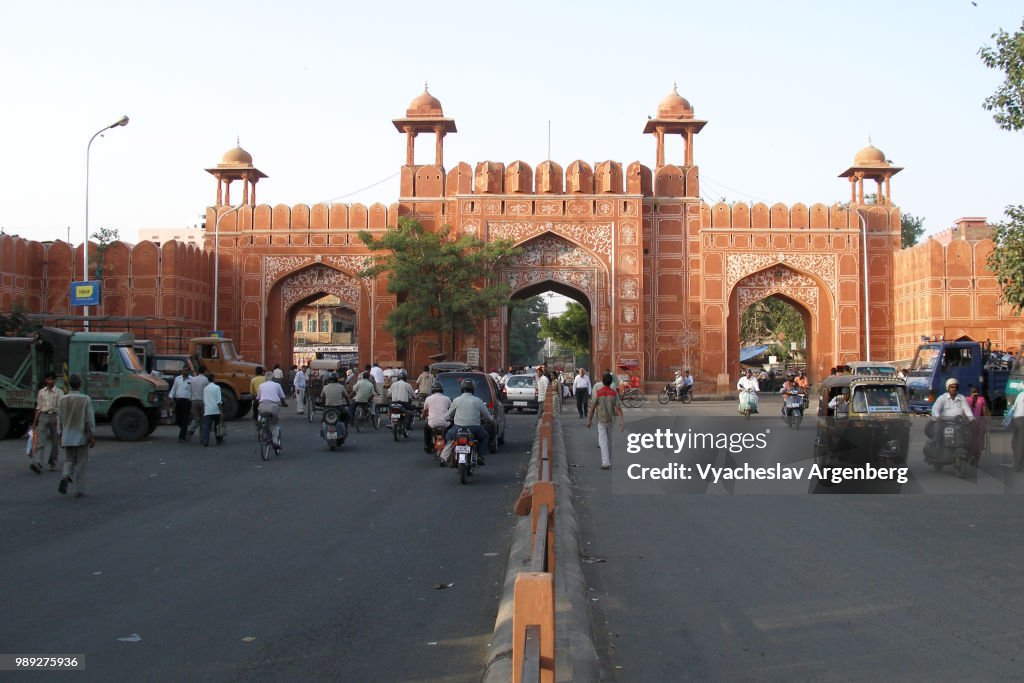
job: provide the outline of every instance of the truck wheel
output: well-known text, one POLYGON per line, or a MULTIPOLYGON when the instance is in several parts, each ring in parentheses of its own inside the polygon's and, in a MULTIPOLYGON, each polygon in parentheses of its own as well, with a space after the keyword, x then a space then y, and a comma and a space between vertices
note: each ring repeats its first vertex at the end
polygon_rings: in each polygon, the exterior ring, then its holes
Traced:
POLYGON ((149 419, 145 412, 137 406, 125 406, 118 409, 112 418, 111 423, 114 434, 118 440, 131 442, 140 440, 148 434, 149 426, 149 419))
POLYGON ((253 401, 249 400, 244 401, 240 401, 239 404, 237 416, 239 418, 243 417, 249 414, 252 409, 253 401))
POLYGON ((11 420, 5 408, 0 407, 0 439, 4 439, 8 436, 11 426, 11 420))
POLYGON ((221 385, 222 397, 223 413, 226 419, 234 419, 240 416, 239 409, 239 402, 233 390, 228 387, 221 385))

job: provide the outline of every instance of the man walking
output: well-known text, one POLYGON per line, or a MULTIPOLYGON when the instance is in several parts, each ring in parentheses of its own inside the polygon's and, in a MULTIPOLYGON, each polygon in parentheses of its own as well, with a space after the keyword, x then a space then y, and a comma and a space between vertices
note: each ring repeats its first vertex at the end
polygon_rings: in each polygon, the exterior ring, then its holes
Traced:
POLYGON ((1012 430, 1011 447, 1014 459, 1014 471, 1024 471, 1024 391, 1021 391, 1017 396, 1013 405, 1008 410, 1006 419, 1010 421, 1010 426, 1012 430))
POLYGON ((57 428, 58 414, 58 403, 65 393, 59 388, 55 386, 56 377, 54 372, 47 372, 44 377, 44 385, 37 393, 36 409, 32 426, 35 437, 35 448, 33 454, 33 460, 30 467, 37 474, 42 472, 43 458, 44 454, 48 454, 48 462, 50 471, 57 471, 59 437, 57 428))
POLYGON ((294 394, 296 405, 296 413, 299 414, 303 413, 305 408, 304 403, 304 399, 307 386, 307 380, 306 375, 302 369, 297 369, 293 378, 294 394))
POLYGON ((207 384, 211 383, 207 376, 202 373, 197 373, 197 375, 190 380, 191 406, 191 421, 186 436, 186 440, 190 440, 197 430, 201 429, 204 418, 204 394, 207 384))
POLYGON ((590 428, 595 414, 598 420, 598 439, 602 460, 601 469, 611 469, 611 429, 616 415, 620 417, 620 432, 624 432, 624 417, 617 392, 611 388, 613 377, 610 372, 606 372, 602 379, 602 385, 596 392, 589 411, 587 427, 590 428))
POLYGON ((536 379, 535 379, 538 395, 538 407, 537 412, 538 418, 543 414, 546 396, 550 381, 545 373, 544 374, 543 366, 538 366, 536 370, 536 379))
POLYGON ((191 391, 190 380, 191 372, 187 364, 182 367, 180 376, 175 377, 170 393, 170 397, 174 403, 175 422, 179 428, 178 443, 185 443, 191 409, 191 391))
POLYGON ((90 448, 95 446, 95 414, 91 399, 80 392, 82 381, 80 375, 72 374, 69 378, 69 393, 61 398, 58 404, 58 415, 61 437, 61 445, 64 449, 65 457, 62 477, 57 490, 62 494, 66 494, 69 483, 75 483, 75 497, 79 498, 85 496, 85 476, 90 448))
POLYGON ((203 398, 203 410, 204 412, 201 435, 201 442, 204 447, 209 447, 211 432, 219 422, 221 418, 222 404, 222 393, 221 388, 213 381, 214 375, 208 372, 207 377, 208 381, 204 389, 203 398))
POLYGON ((579 368, 578 373, 573 382, 574 393, 576 398, 577 408, 580 419, 584 418, 587 412, 587 408, 592 387, 590 379, 584 368, 579 368))

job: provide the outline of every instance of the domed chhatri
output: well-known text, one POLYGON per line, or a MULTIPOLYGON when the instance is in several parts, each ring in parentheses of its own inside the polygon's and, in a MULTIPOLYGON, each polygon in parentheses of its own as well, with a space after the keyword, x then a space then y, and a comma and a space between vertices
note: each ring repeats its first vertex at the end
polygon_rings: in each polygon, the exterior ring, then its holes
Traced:
POLYGON ((659 102, 657 110, 657 119, 692 119, 694 116, 694 110, 690 103, 684 98, 678 94, 677 87, 674 83, 672 92, 665 97, 659 102))
POLYGON ((222 158, 221 165, 242 166, 252 166, 253 162, 252 155, 238 145, 225 153, 222 158))
POLYGON ((439 118, 443 117, 443 110, 440 101, 429 93, 427 85, 425 84, 423 93, 414 98, 410 103, 406 112, 406 116, 411 118, 416 117, 424 117, 439 118))
POLYGON ((886 158, 885 154, 879 149, 870 144, 856 153, 853 164, 855 166, 889 166, 891 165, 886 158))

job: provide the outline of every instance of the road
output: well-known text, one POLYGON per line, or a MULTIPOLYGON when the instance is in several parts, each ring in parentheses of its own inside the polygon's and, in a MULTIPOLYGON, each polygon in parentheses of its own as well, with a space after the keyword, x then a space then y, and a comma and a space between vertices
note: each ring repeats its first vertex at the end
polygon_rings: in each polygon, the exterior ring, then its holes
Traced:
POLYGON ((520 488, 533 434, 534 416, 510 416, 507 442, 465 487, 452 469, 441 469, 422 451, 419 431, 408 442, 394 443, 390 431, 354 435, 339 451, 330 454, 318 436, 318 425, 283 411, 284 451, 280 457, 259 461, 250 420, 233 421, 222 446, 178 445, 174 427, 162 427, 147 441, 131 444, 117 442, 104 426, 90 462, 88 496, 78 499, 57 494, 58 473, 32 474, 20 439, 0 442, 0 476, 5 480, 0 575, 4 591, 0 653, 84 654, 86 666, 78 680, 196 680, 478 681, 494 624, 514 523, 510 510, 520 488))
MULTIPOLYGON (((565 437, 574 474, 585 572, 605 681, 848 681, 1021 680, 1024 602, 1020 569, 1024 564, 1019 496, 1005 494, 1024 489, 1024 475, 1009 473, 997 455, 987 457, 974 480, 958 480, 948 472, 935 473, 921 461, 923 419, 916 423, 905 495, 806 495, 810 492, 841 493, 845 485, 825 490, 809 482, 712 484, 632 482, 625 474, 634 457, 624 452, 625 440, 617 434, 613 470, 601 471, 595 435, 566 408, 565 437)), ((627 431, 737 428, 771 432, 776 457, 794 463, 808 448, 814 431, 810 423, 798 432, 786 428, 777 417, 778 399, 768 398, 748 425, 736 416, 734 402, 658 406, 626 411, 627 431)), ((998 434, 993 443, 1003 449, 1006 434, 998 434)))

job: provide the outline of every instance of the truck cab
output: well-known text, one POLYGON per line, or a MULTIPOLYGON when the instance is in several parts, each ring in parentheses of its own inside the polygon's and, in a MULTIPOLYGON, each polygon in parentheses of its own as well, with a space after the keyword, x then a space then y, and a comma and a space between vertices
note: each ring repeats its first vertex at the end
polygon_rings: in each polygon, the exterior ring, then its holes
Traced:
POLYGON ((242 416, 250 410, 253 398, 250 389, 250 382, 255 377, 257 364, 244 361, 237 351, 232 340, 221 337, 212 336, 192 338, 189 343, 189 354, 200 371, 214 373, 216 384, 221 387, 225 415, 230 419, 242 416))
POLYGON ((953 378, 959 381, 962 393, 966 394, 969 386, 974 385, 990 402, 996 393, 1005 391, 1010 366, 1002 361, 1003 354, 992 350, 989 343, 966 340, 947 341, 940 339, 929 339, 919 345, 913 361, 906 375, 906 386, 912 412, 919 414, 929 414, 935 400, 945 392, 946 379, 953 378))

